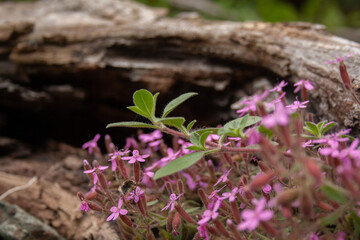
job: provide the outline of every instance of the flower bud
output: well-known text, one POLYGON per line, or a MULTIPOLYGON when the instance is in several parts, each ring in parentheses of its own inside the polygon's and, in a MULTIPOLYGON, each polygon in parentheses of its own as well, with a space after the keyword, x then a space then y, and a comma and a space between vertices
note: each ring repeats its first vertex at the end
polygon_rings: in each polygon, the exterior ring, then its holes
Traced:
POLYGON ((216 228, 215 228, 211 226, 207 225, 206 228, 212 235, 220 237, 220 235, 216 228))
POLYGON ((173 193, 173 189, 171 183, 168 181, 166 181, 165 186, 169 194, 172 194, 173 193))
POLYGON ((195 223, 194 219, 192 219, 192 217, 187 213, 186 212, 181 206, 181 205, 176 202, 175 204, 175 208, 177 211, 181 216, 184 220, 190 223, 195 223))
POLYGON ((97 195, 97 192, 93 191, 95 192, 89 192, 85 194, 85 199, 87 200, 91 200, 97 197, 98 193, 97 195))
POLYGON ((241 221, 239 210, 237 205, 236 201, 232 201, 234 202, 230 202, 231 206, 232 212, 234 215, 235 220, 238 225, 241 221))
POLYGON ((101 186, 104 190, 108 190, 108 187, 107 182, 104 175, 102 174, 103 173, 98 171, 97 175, 101 186))
POLYGON ((259 188, 267 184, 271 181, 274 176, 274 173, 272 172, 266 172, 268 173, 261 174, 255 177, 252 181, 249 186, 249 190, 251 191, 255 189, 259 188))
POLYGON ((317 206, 324 211, 328 212, 332 212, 334 209, 332 206, 322 201, 318 203, 317 202, 317 206))
POLYGON ((213 164, 211 160, 208 160, 207 164, 209 173, 210 175, 210 181, 214 183, 216 182, 216 178, 214 165, 213 164))
POLYGON ((277 233, 276 229, 267 222, 261 222, 261 226, 263 227, 266 232, 267 232, 272 236, 276 236, 277 234, 277 233))
POLYGON ((347 90, 351 90, 351 84, 349 76, 345 65, 343 61, 340 61, 340 67, 339 65, 340 74, 342 81, 343 82, 345 87, 347 90))
POLYGON ((178 179, 177 181, 177 185, 179 194, 185 193, 184 192, 184 187, 183 183, 181 179, 178 179))
POLYGON ((293 202, 298 198, 299 194, 299 189, 287 189, 279 194, 277 198, 277 204, 284 206, 290 206, 292 202, 293 202))
POLYGON ((110 135, 106 134, 104 139, 105 141, 105 146, 107 150, 108 153, 112 153, 114 150, 113 146, 115 145, 112 143, 112 139, 111 139, 110 135))
POLYGON ((85 197, 84 196, 81 192, 78 192, 77 194, 80 200, 83 201, 85 197))
POLYGON ((131 221, 126 215, 122 215, 120 214, 119 216, 124 223, 130 227, 136 227, 136 224, 131 221))
POLYGON ((238 231, 236 225, 229 219, 227 219, 226 223, 230 230, 232 234, 235 238, 236 239, 238 240, 242 240, 243 239, 242 237, 238 231))
POLYGON ((133 166, 134 175, 135 181, 137 184, 140 180, 140 163, 137 161, 136 160, 133 166))
POLYGON ((102 212, 103 210, 103 208, 95 203, 93 202, 87 201, 87 203, 90 209, 93 209, 91 210, 102 212))
POLYGON ((267 172, 271 170, 263 161, 258 161, 258 164, 260 168, 263 172, 267 172))
POLYGON ((230 238, 230 234, 229 233, 224 226, 219 220, 215 218, 215 219, 212 220, 219 233, 228 238, 230 238))
POLYGON ((209 201, 206 195, 204 190, 202 188, 198 188, 198 191, 197 191, 200 198, 206 208, 207 208, 207 207, 209 203, 209 201))
POLYGON ((309 190, 305 189, 306 190, 302 191, 300 199, 300 209, 301 211, 305 217, 305 218, 310 219, 312 215, 313 205, 313 199, 309 190))
POLYGON ((166 225, 166 229, 169 233, 170 232, 173 230, 172 226, 174 218, 176 211, 170 211, 167 219, 166 225))
POLYGON ((321 171, 318 165, 314 163, 313 159, 307 158, 305 160, 305 166, 310 175, 314 177, 315 178, 317 182, 316 183, 320 184, 322 182, 323 176, 321 171))
POLYGON ((176 230, 177 232, 179 228, 181 223, 181 218, 179 212, 176 212, 173 220, 172 227, 174 231, 176 230))

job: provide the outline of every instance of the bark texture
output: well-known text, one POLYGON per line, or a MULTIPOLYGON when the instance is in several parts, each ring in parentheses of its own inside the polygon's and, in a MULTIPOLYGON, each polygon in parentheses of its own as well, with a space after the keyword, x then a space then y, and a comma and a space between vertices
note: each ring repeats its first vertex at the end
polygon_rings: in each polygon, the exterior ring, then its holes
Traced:
MULTIPOLYGON (((67 115, 76 114, 77 110, 85 111, 84 105, 91 102, 88 112, 92 112, 88 118, 98 118, 102 125, 105 118, 108 122, 128 119, 129 115, 117 110, 116 106, 124 106, 129 104, 133 90, 143 87, 168 94, 166 101, 172 95, 190 90, 207 89, 216 106, 228 107, 236 97, 236 91, 249 81, 259 76, 269 76, 289 79, 293 82, 303 79, 309 79, 317 84, 317 89, 310 93, 317 114, 330 120, 334 120, 347 127, 359 128, 359 106, 355 105, 348 94, 344 91, 339 76, 337 64, 324 64, 324 62, 355 52, 355 56, 345 61, 356 91, 358 88, 360 72, 359 63, 360 44, 328 34, 323 26, 304 23, 223 22, 198 19, 174 18, 166 18, 164 9, 153 9, 129 1, 107 0, 44 0, 33 3, 1 3, 0 10, 0 42, 3 55, 0 72, 3 77, 0 86, 1 97, 0 104, 11 109, 33 111, 47 111, 51 114, 54 108, 67 115)), ((218 120, 214 115, 206 113, 204 118, 218 120)))

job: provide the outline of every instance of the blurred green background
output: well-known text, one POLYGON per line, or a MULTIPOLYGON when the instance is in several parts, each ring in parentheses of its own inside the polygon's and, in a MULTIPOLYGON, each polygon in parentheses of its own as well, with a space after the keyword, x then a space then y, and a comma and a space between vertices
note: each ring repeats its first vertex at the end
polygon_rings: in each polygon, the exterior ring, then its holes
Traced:
POLYGON ((151 6, 168 8, 170 11, 170 15, 174 15, 182 11, 194 11, 199 13, 205 18, 238 21, 265 21, 269 22, 288 21, 303 21, 322 24, 326 26, 329 31, 356 41, 360 41, 360 0, 269 0, 137 0, 137 1, 151 6))

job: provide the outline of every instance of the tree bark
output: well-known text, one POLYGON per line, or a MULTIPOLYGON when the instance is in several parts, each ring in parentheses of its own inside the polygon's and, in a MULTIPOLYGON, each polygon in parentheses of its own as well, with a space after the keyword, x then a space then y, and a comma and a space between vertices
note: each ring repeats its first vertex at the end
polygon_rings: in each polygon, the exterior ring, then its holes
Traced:
MULTIPOLYGON (((234 96, 234 91, 258 75, 285 78, 294 83, 301 79, 308 79, 316 83, 316 90, 309 93, 318 117, 336 121, 347 127, 359 128, 359 108, 344 89, 339 77, 338 64, 326 64, 324 63, 353 52, 355 56, 346 60, 346 65, 355 90, 358 90, 360 72, 359 65, 360 44, 331 35, 325 31, 324 26, 305 23, 225 22, 196 19, 170 18, 165 16, 165 10, 154 9, 128 1, 108 0, 45 0, 34 3, 1 3, 0 8, 0 27, 8 29, 0 35, 2 49, 8 49, 10 63, 15 65, 13 76, 18 79, 16 85, 31 87, 31 92, 36 85, 37 92, 49 96, 49 103, 41 99, 42 104, 51 106, 53 95, 67 93, 80 102, 85 98, 96 95, 95 99, 106 101, 110 99, 125 105, 124 100, 117 100, 121 94, 123 98, 131 96, 131 90, 141 87, 145 87, 153 91, 165 92, 178 87, 180 83, 221 92, 227 90, 234 96), (83 89, 86 84, 84 77, 93 78, 96 90, 83 89), (50 87, 58 82, 72 87, 50 87), (16 26, 22 23, 28 24, 20 32, 16 26), (60 80, 60 78, 67 78, 72 80, 60 80)), ((9 94, 9 87, 0 89, 5 93, 9 94)), ((109 104, 106 113, 112 112, 113 108, 109 104)))

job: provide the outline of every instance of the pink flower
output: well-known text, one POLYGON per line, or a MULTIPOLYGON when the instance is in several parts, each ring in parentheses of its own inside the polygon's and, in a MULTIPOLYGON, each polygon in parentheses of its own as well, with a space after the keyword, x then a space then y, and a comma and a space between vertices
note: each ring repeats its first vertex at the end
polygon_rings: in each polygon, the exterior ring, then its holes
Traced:
POLYGON ((200 237, 202 237, 206 239, 207 240, 209 239, 209 235, 207 231, 207 227, 206 229, 207 224, 206 223, 202 225, 201 225, 198 227, 197 228, 198 232, 199 230, 200 237))
POLYGON ((270 193, 272 189, 271 185, 267 184, 262 187, 262 191, 267 194, 269 194, 270 193))
POLYGON ((202 219, 199 221, 198 222, 199 225, 202 225, 206 223, 212 219, 216 219, 218 217, 219 213, 217 211, 219 208, 221 204, 221 200, 217 200, 212 210, 205 210, 202 216, 202 219))
POLYGON ((142 195, 145 193, 143 192, 145 191, 141 190, 141 188, 137 186, 135 189, 135 190, 132 191, 128 194, 130 195, 126 197, 126 200, 129 200, 134 199, 134 202, 137 203, 142 195))
POLYGON ((117 158, 118 158, 125 155, 126 154, 130 152, 129 150, 120 150, 109 154, 110 158, 111 157, 108 161, 111 161, 112 165, 112 171, 115 171, 117 166, 116 162, 117 158))
POLYGON ((208 198, 211 199, 212 199, 217 196, 218 196, 218 193, 227 185, 224 185, 224 186, 217 190, 215 190, 210 194, 208 198))
POLYGON ((118 202, 118 206, 116 208, 115 206, 111 207, 110 211, 113 213, 105 220, 107 221, 116 220, 119 216, 119 214, 124 215, 125 215, 129 212, 125 209, 121 209, 121 207, 123 203, 123 199, 121 197, 118 202))
POLYGON ((296 86, 295 91, 294 89, 294 93, 296 93, 303 87, 308 90, 313 90, 314 88, 314 87, 310 81, 308 80, 301 80, 299 81, 293 85, 296 86))
POLYGON ((192 190, 193 190, 197 187, 195 186, 199 186, 203 188, 206 188, 208 184, 204 182, 201 181, 201 177, 199 175, 195 175, 195 181, 191 176, 191 175, 184 172, 180 173, 186 178, 186 183, 191 191, 192 190))
POLYGON ((175 206, 175 201, 184 194, 182 192, 180 195, 176 196, 176 194, 172 193, 170 196, 170 201, 168 203, 161 211, 167 210, 170 206, 170 211, 174 211, 173 210, 175 206))
POLYGON ((324 63, 327 64, 337 63, 341 61, 345 61, 344 60, 351 57, 355 55, 355 53, 353 52, 348 55, 347 56, 338 58, 332 61, 328 61, 324 63))
POLYGON ((126 143, 124 147, 126 149, 130 149, 130 148, 134 149, 138 149, 138 144, 134 138, 133 137, 130 137, 126 138, 126 143))
POLYGON ((278 92, 282 92, 282 88, 286 86, 288 83, 283 80, 279 83, 279 84, 274 87, 273 89, 269 90, 269 92, 273 92, 277 91, 278 92))
POLYGON ((193 146, 193 144, 189 142, 185 142, 183 139, 179 139, 178 142, 181 146, 181 155, 184 155, 194 152, 194 151, 187 149, 187 147, 192 146, 193 146))
POLYGON ((229 170, 222 175, 214 185, 215 186, 221 182, 225 183, 227 181, 227 177, 232 169, 231 167, 230 170, 229 170))
POLYGON ((321 155, 326 156, 331 155, 333 158, 337 158, 339 155, 339 143, 337 141, 333 140, 329 140, 328 143, 329 146, 324 148, 321 148, 318 150, 321 155))
POLYGON ((260 139, 260 133, 256 130, 252 128, 249 132, 247 136, 248 138, 248 145, 253 145, 259 143, 260 139))
POLYGON ((248 98, 244 100, 239 102, 239 105, 244 105, 246 106, 242 109, 237 111, 238 114, 239 112, 241 117, 243 115, 250 110, 254 112, 256 111, 257 107, 258 104, 264 100, 267 96, 269 92, 268 91, 264 91, 261 95, 253 95, 252 97, 248 97, 248 98))
POLYGON ((152 147, 157 147, 159 146, 161 142, 162 134, 160 130, 156 130, 151 133, 147 134, 140 134, 138 138, 139 138, 141 142, 145 143, 149 143, 149 146, 152 147))
POLYGON ((319 240, 319 237, 318 237, 320 234, 320 232, 316 233, 317 234, 313 233, 312 233, 309 238, 309 240, 319 240))
POLYGON ((96 172, 96 170, 100 172, 104 172, 102 171, 108 168, 108 166, 97 166, 99 167, 94 167, 93 169, 82 171, 85 173, 93 173, 93 180, 94 186, 97 182, 98 178, 96 172))
POLYGON ((159 161, 163 163, 160 167, 164 166, 167 163, 176 159, 180 153, 180 150, 175 153, 174 152, 172 148, 168 148, 167 151, 168 156, 162 158, 162 159, 159 161))
POLYGON ((273 216, 273 212, 270 210, 264 210, 266 203, 266 198, 262 198, 258 200, 254 199, 252 201, 253 204, 256 205, 255 209, 253 210, 246 209, 242 211, 241 215, 244 221, 238 225, 238 229, 242 231, 248 229, 246 230, 252 231, 256 229, 260 223, 262 221, 266 221, 270 220, 273 216))
POLYGON ((239 190, 236 186, 235 188, 230 191, 232 192, 227 192, 223 193, 221 198, 219 198, 223 200, 225 199, 229 199, 230 203, 231 202, 235 201, 237 193, 239 192, 239 190))
POLYGON ((101 136, 100 134, 96 134, 94 138, 94 139, 91 140, 83 144, 82 147, 84 149, 88 149, 89 154, 92 154, 94 149, 98 147, 97 145, 97 141, 99 140, 101 136))
POLYGON ((290 109, 286 109, 283 105, 282 103, 277 103, 279 104, 276 104, 275 110, 273 114, 263 117, 262 122, 263 125, 268 128, 273 128, 273 127, 278 125, 281 126, 285 126, 289 124, 290 119, 290 115, 292 111, 290 109))
POLYGON ((132 164, 136 162, 136 161, 141 162, 145 162, 145 159, 143 158, 146 158, 150 156, 149 154, 143 155, 139 155, 139 151, 137 150, 133 150, 132 154, 134 155, 129 157, 124 157, 121 159, 126 160, 131 160, 127 163, 132 164))
POLYGON ((348 157, 350 157, 355 160, 360 160, 360 150, 358 150, 359 140, 357 137, 351 144, 350 147, 344 149, 340 151, 339 157, 340 159, 344 159, 348 157))
POLYGON ((312 140, 307 140, 309 141, 303 142, 301 144, 302 148, 304 148, 314 146, 314 144, 312 144, 312 140))
POLYGON ((297 100, 293 102, 294 103, 285 107, 292 109, 290 110, 297 110, 302 108, 306 108, 306 104, 310 101, 309 100, 302 102, 301 102, 297 100))
POLYGON ((154 175, 155 174, 147 169, 145 169, 143 176, 143 177, 142 181, 145 185, 150 187, 151 185, 151 180, 149 179, 152 179, 154 175))
POLYGON ((81 203, 81 205, 79 211, 83 211, 88 212, 90 208, 89 207, 86 201, 84 199, 81 203))

